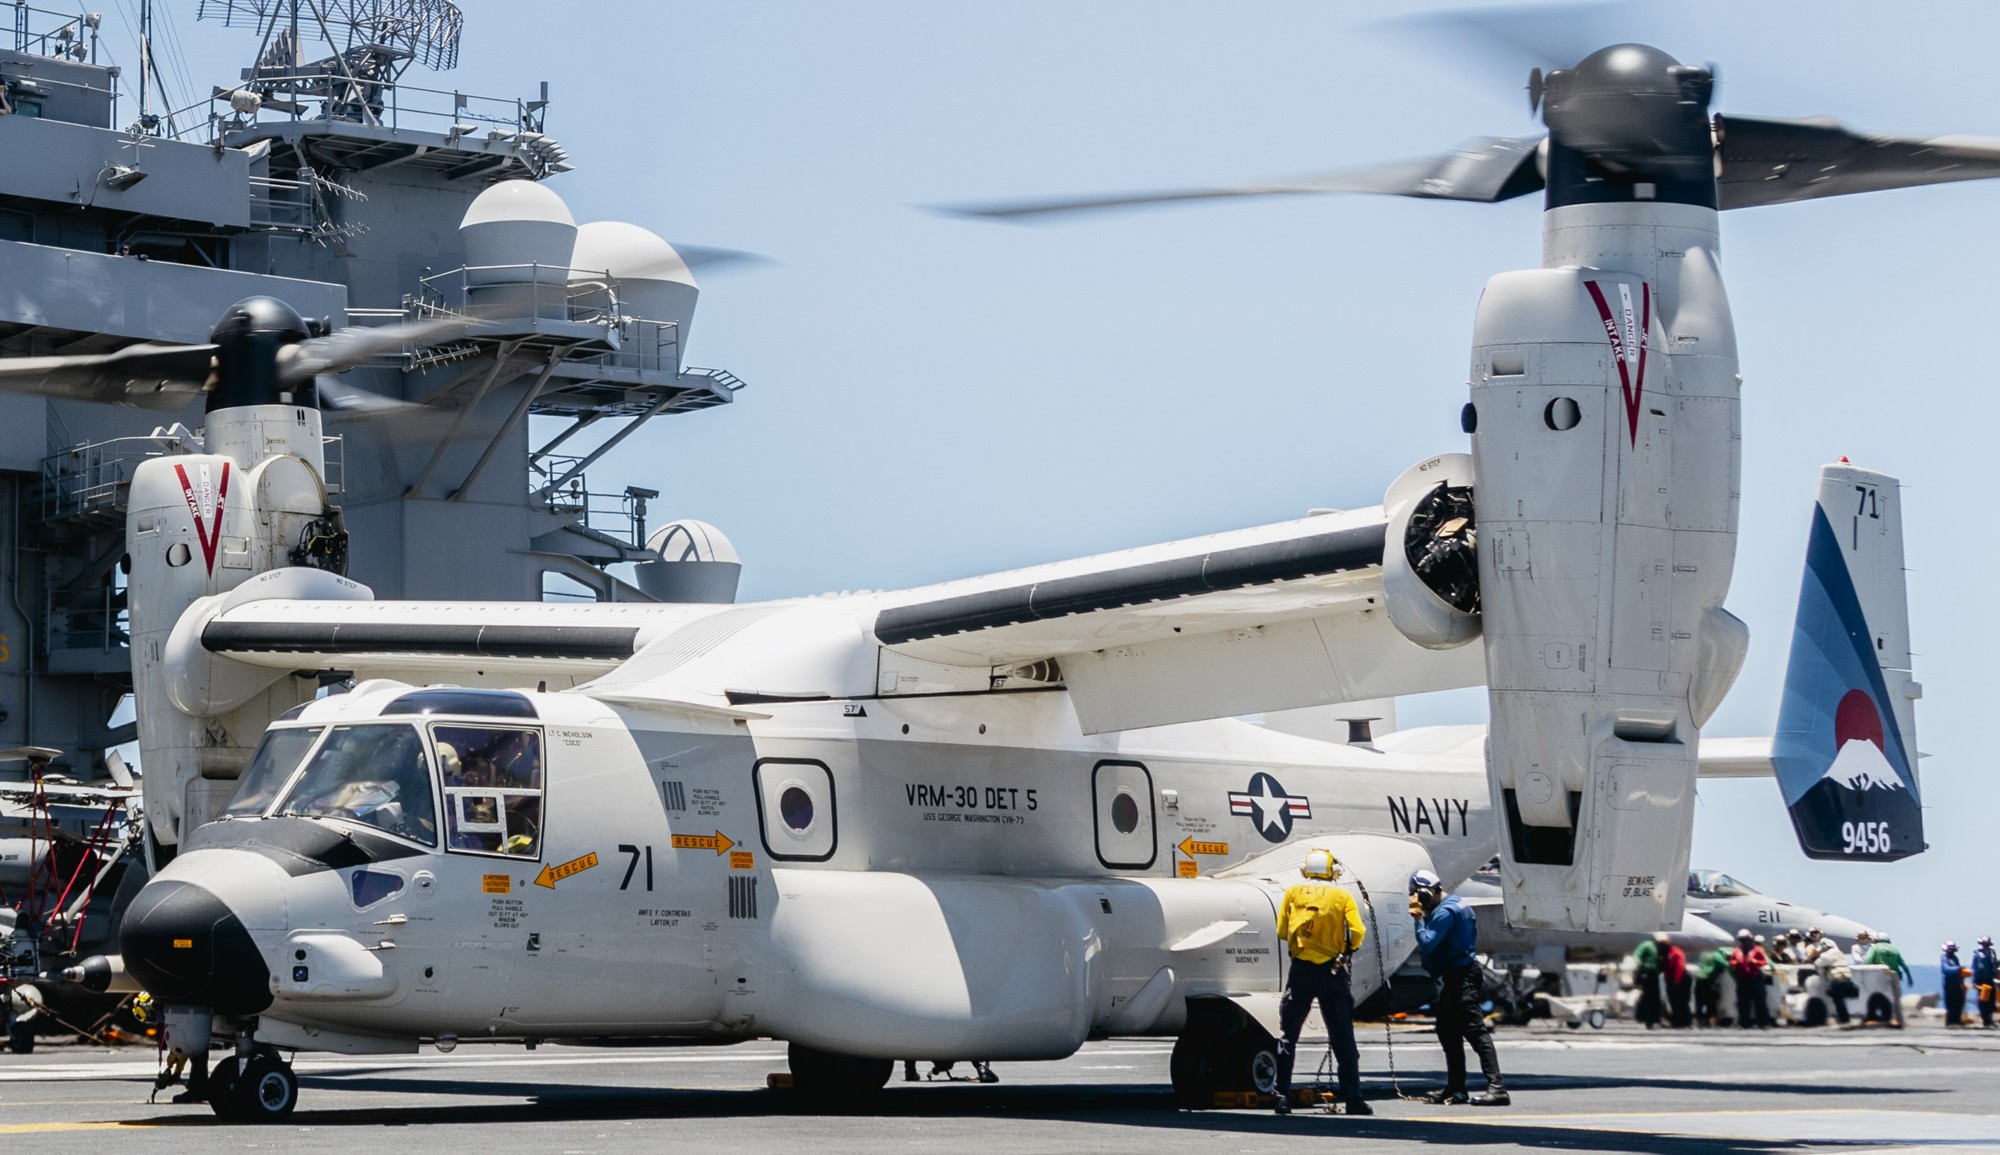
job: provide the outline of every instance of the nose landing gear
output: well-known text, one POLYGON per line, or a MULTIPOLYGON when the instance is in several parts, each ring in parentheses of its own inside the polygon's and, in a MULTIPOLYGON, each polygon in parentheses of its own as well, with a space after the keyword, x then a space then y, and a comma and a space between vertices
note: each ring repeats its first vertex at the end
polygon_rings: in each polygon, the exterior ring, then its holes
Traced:
POLYGON ((220 1119, 233 1122, 273 1122, 289 1116, 297 1104, 298 1084, 294 1069, 273 1049, 261 1048, 246 1059, 231 1055, 209 1075, 209 1101, 211 1108, 220 1119))

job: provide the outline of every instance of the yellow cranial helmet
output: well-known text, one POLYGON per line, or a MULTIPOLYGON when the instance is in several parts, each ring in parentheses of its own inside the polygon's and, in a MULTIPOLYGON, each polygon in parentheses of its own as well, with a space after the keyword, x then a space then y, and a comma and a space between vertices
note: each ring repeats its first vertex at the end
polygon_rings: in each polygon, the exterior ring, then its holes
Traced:
POLYGON ((1312 849, 1307 852, 1300 867, 1303 877, 1333 881, 1341 875, 1341 865, 1331 851, 1323 849, 1312 849))

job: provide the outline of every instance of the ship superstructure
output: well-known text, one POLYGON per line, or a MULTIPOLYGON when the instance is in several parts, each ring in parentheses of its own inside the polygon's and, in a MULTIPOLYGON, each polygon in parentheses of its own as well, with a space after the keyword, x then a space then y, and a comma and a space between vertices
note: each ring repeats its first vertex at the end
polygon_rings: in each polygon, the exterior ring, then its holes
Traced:
MULTIPOLYGON (((521 600, 558 586, 606 601, 647 597, 602 567, 660 556, 645 548, 648 489, 593 495, 585 469, 652 418, 727 404, 742 383, 725 371, 687 367, 682 354, 698 290, 681 256, 648 230, 614 221, 576 225, 558 195, 538 182, 573 166, 548 129, 549 97, 492 99, 404 82, 407 71, 455 66, 462 15, 446 0, 198 0, 196 16, 256 35, 254 61, 237 81, 172 114, 132 105, 132 79, 98 57, 98 17, 11 4, 15 31, 0 63, 0 355, 75 354, 151 342, 202 342, 231 302, 266 293, 333 327, 460 315, 485 322, 473 336, 405 351, 339 380, 421 410, 329 409, 328 469, 352 544, 350 574, 386 597, 521 600), (531 442, 529 417, 555 417, 555 436, 531 442)), ((139 460, 197 447, 201 403, 179 416, 43 397, 0 395, 0 534, 7 541, 0 595, 0 744, 58 747, 68 773, 91 778, 108 748, 134 736, 109 722, 130 681, 121 566, 129 481, 139 460)))

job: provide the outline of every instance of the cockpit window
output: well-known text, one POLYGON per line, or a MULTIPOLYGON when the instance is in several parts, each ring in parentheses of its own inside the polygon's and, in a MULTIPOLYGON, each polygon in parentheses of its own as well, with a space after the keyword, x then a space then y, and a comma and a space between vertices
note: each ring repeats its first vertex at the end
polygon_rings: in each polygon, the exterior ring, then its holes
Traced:
POLYGON ((543 769, 540 731, 529 729, 485 725, 443 724, 431 727, 444 782, 447 845, 452 850, 498 854, 534 859, 539 857, 543 798, 543 769))
POLYGON ((313 744, 324 731, 323 726, 287 729, 275 729, 267 732, 255 756, 240 776, 237 791, 223 813, 225 817, 261 816, 291 777, 313 744))
POLYGON ((413 726, 401 724, 334 726, 280 806, 278 814, 335 818, 363 823, 426 845, 437 845, 434 791, 421 737, 413 726))
POLYGON ((1689 875, 1689 892, 1711 897, 1737 897, 1754 895, 1758 892, 1730 876, 1718 871, 1691 871, 1689 875))

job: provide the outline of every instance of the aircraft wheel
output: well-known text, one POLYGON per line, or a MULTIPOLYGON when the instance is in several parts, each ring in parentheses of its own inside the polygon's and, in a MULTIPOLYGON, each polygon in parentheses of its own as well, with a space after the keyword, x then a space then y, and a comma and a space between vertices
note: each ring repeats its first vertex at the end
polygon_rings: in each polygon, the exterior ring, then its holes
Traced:
POLYGON ((793 1089, 804 1097, 823 1100, 870 1095, 883 1090, 893 1072, 893 1060, 865 1058, 829 1053, 794 1042, 788 1045, 788 1064, 793 1080, 793 1089))
POLYGON ((16 1015, 10 1022, 8 1028, 8 1050, 14 1054, 25 1055, 33 1052, 35 1045, 35 1023, 33 1018, 16 1015))
POLYGON ((214 1063, 207 1077, 206 1088, 207 1101, 212 1111, 218 1117, 230 1122, 239 1119, 239 1105, 237 1101, 237 1089, 241 1060, 232 1052, 214 1063))
POLYGON ((1277 1059, 1275 1043, 1262 1033, 1245 1030, 1232 1035, 1184 1034, 1177 1040, 1170 1061, 1171 1080, 1179 1106, 1188 1109, 1206 1109, 1213 1106, 1217 1092, 1253 1090, 1270 1096, 1276 1093, 1277 1059))
POLYGON ((234 1119, 247 1122, 270 1122, 280 1120, 291 1114, 297 1103, 298 1083, 292 1066, 273 1053, 260 1051, 245 1064, 230 1095, 235 1101, 234 1119))

